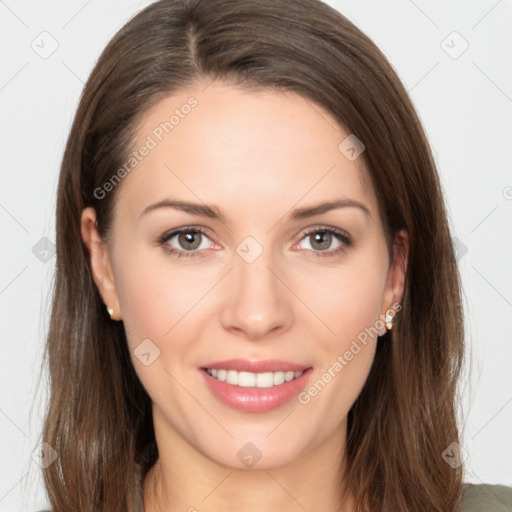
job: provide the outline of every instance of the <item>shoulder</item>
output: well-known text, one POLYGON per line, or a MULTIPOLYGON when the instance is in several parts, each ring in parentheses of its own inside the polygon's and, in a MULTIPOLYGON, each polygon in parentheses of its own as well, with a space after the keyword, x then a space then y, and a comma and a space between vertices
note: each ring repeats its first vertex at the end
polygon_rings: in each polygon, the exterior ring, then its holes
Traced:
POLYGON ((508 512, 512 511, 512 488, 504 485, 477 484, 465 483, 462 490, 461 500, 458 511, 461 512, 508 512))

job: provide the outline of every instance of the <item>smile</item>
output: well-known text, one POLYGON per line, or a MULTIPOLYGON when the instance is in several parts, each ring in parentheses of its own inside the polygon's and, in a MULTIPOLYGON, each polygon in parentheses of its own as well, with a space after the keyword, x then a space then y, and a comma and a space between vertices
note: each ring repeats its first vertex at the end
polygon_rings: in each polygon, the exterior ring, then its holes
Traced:
POLYGON ((305 388, 310 380, 313 370, 312 366, 304 369, 256 372, 240 371, 224 368, 220 367, 214 369, 205 367, 201 368, 199 372, 203 377, 207 389, 218 401, 230 408, 244 412, 257 413, 267 412, 287 404, 305 388))

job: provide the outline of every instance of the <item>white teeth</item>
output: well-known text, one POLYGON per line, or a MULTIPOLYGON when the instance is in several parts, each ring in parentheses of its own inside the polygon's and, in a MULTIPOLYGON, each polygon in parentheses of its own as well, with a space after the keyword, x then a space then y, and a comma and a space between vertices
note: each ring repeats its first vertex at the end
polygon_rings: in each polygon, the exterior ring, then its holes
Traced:
MULTIPOLYGON (((246 372, 239 372, 238 375, 238 380, 236 383, 237 385, 243 387, 254 387, 256 383, 256 375, 252 373, 246 372)), ((236 382, 230 382, 228 383, 235 384, 235 383, 236 382)))
POLYGON ((228 384, 237 385, 238 385, 238 372, 234 370, 228 370, 227 372, 226 381, 228 384))
POLYGON ((254 373, 250 372, 220 369, 206 369, 207 373, 218 380, 227 382, 227 383, 241 387, 249 387, 268 388, 279 385, 299 377, 303 374, 303 371, 274 372, 254 373))
POLYGON ((273 383, 274 385, 278 385, 282 384, 285 380, 285 373, 281 371, 282 372, 275 372, 273 375, 273 383))
POLYGON ((256 376, 256 384, 255 382, 256 387, 261 388, 268 388, 273 387, 274 383, 273 381, 274 379, 274 374, 271 372, 267 372, 265 373, 261 373, 255 374, 256 376))

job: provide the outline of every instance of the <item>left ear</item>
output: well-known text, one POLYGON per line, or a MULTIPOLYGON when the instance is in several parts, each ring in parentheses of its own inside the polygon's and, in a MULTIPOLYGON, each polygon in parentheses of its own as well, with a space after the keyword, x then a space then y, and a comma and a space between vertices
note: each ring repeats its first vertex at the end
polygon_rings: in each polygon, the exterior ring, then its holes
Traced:
POLYGON ((404 290, 404 286, 408 260, 409 250, 409 238, 406 230, 402 229, 395 235, 393 243, 393 258, 389 267, 385 290, 381 307, 381 314, 384 315, 388 309, 392 309, 394 304, 398 304, 401 302, 404 290))

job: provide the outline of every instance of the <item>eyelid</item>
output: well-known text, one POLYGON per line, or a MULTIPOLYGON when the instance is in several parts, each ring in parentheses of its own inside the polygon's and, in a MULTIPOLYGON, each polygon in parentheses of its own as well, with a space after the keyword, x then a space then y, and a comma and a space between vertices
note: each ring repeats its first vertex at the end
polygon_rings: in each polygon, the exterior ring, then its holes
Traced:
POLYGON ((171 229, 163 233, 158 239, 159 243, 164 243, 175 236, 184 232, 195 232, 200 233, 209 238, 211 237, 208 234, 207 229, 203 227, 191 225, 187 225, 189 226, 184 226, 176 228, 171 229))

